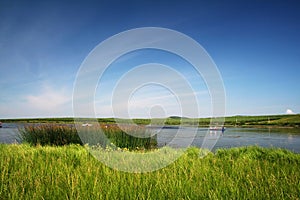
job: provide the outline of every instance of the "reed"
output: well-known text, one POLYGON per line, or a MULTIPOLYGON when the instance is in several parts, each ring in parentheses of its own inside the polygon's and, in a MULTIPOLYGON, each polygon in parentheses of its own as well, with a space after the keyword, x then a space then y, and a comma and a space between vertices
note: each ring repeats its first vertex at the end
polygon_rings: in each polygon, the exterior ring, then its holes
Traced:
POLYGON ((72 144, 78 144, 82 145, 82 143, 79 137, 75 128, 71 126, 64 125, 48 124, 42 124, 40 125, 32 125, 26 126, 22 129, 19 130, 22 142, 26 142, 32 145, 53 145, 58 146, 72 144))
POLYGON ((71 144, 81 144, 98 145, 105 148, 112 143, 116 146, 122 148, 126 148, 130 150, 139 149, 151 149, 157 147, 157 140, 155 135, 151 137, 151 133, 144 127, 140 126, 124 126, 121 128, 116 125, 95 125, 91 127, 79 127, 80 137, 78 136, 77 130, 74 126, 70 125, 46 124, 40 125, 30 125, 20 130, 20 137, 22 141, 28 143, 32 145, 50 145, 59 146, 71 144))

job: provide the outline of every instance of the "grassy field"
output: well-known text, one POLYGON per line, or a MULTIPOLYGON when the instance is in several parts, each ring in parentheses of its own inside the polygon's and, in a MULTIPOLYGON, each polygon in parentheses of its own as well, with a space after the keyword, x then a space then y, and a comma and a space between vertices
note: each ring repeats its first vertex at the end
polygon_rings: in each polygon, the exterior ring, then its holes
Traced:
MULTIPOLYGON (((277 115, 255 116, 237 116, 225 117, 225 121, 224 125, 227 127, 233 127, 231 126, 242 127, 260 127, 265 126, 292 127, 300 127, 300 114, 295 114, 297 115, 277 115)), ((209 126, 211 118, 201 118, 197 119, 181 118, 171 117, 166 120, 166 124, 172 125, 176 125, 181 123, 184 125, 195 125, 195 121, 197 121, 199 126, 205 127, 209 126)))
MULTIPOLYGON (((245 127, 260 127, 264 126, 291 127, 300 127, 300 114, 296 114, 292 115, 277 115, 255 116, 235 116, 225 117, 225 126, 230 127, 230 126, 245 127)), ((147 125, 151 123, 162 123, 166 125, 178 125, 180 124, 190 126, 195 126, 208 127, 210 123, 211 119, 209 118, 201 118, 197 119, 187 118, 183 118, 174 116, 164 119, 133 119, 134 122, 141 125, 147 125)), ((43 118, 41 119, 38 118, 34 119, 1 119, 0 121, 5 122, 33 123, 71 123, 75 122, 73 118, 43 118)), ((104 124, 115 124, 116 120, 113 118, 99 118, 97 122, 104 124)), ((125 119, 117 119, 123 123, 129 123, 129 120, 125 119)), ((82 122, 90 120, 82 118, 82 122)))
POLYGON ((0 199, 300 199, 300 155, 284 150, 267 149, 256 147, 248 147, 220 150, 203 158, 199 158, 199 149, 191 148, 175 162, 167 167, 154 172, 138 174, 121 172, 107 167, 95 159, 81 146, 74 145, 58 147, 42 146, 32 147, 28 145, 10 145, 0 144, 0 199))

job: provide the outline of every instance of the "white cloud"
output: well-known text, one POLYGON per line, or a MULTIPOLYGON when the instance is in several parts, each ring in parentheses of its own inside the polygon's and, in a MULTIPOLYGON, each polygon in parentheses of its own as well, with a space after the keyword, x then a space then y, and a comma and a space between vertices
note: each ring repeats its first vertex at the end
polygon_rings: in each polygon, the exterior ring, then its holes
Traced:
POLYGON ((44 85, 40 87, 38 91, 31 91, 30 94, 25 94, 16 98, 11 98, 11 101, 0 102, 0 117, 5 118, 42 117, 70 116, 72 116, 72 90, 68 90, 67 87, 63 87, 57 88, 52 86, 48 84, 44 84, 44 85))
POLYGON ((35 95, 29 95, 25 97, 26 100, 29 107, 43 111, 55 111, 55 109, 59 109, 62 106, 67 103, 71 103, 71 94, 67 90, 63 88, 59 89, 55 89, 48 85, 46 85, 42 87, 42 89, 39 94, 35 95))
POLYGON ((295 114, 291 109, 287 109, 286 112, 286 114, 295 114))

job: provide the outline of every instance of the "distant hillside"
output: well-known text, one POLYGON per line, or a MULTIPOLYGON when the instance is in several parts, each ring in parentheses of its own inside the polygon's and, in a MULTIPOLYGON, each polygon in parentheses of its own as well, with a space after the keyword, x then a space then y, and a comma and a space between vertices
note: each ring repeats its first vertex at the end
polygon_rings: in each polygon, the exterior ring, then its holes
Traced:
POLYGON ((276 115, 256 116, 238 116, 226 117, 225 120, 225 124, 229 125, 238 126, 260 126, 264 125, 273 126, 281 126, 296 127, 300 127, 300 117, 299 113, 294 115, 276 115))

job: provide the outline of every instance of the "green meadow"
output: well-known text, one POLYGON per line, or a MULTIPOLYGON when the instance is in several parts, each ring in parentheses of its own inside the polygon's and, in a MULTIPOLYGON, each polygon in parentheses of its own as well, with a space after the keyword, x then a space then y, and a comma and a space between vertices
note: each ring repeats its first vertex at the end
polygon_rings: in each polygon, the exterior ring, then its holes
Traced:
POLYGON ((221 149, 214 153, 210 153, 204 158, 199 157, 200 150, 196 148, 190 148, 178 160, 166 167, 156 171, 147 173, 126 173, 109 168, 90 155, 85 148, 79 145, 70 145, 57 147, 49 146, 31 146, 27 144, 15 145, 0 144, 0 199, 130 199, 300 199, 300 155, 281 149, 268 149, 257 147, 247 147, 227 149, 221 149))

